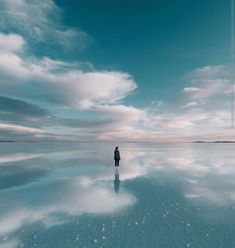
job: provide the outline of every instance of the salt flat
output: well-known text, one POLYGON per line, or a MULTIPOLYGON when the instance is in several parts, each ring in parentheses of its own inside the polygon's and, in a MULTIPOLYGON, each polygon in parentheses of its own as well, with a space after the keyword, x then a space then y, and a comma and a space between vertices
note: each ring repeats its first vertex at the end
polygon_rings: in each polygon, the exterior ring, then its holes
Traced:
POLYGON ((235 144, 125 144, 97 143, 93 144, 61 143, 0 143, 0 247, 48 247, 52 248, 83 247, 209 247, 235 247, 235 241, 235 144), (115 171, 113 157, 113 148, 119 144, 121 155, 120 168, 115 171))

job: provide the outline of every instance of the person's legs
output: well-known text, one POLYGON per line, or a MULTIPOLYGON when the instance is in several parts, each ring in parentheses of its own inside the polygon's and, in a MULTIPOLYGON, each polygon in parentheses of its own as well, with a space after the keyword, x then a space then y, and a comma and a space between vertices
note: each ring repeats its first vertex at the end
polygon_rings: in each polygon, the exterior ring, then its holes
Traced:
POLYGON ((115 167, 119 165, 117 165, 118 162, 115 158, 115 167))

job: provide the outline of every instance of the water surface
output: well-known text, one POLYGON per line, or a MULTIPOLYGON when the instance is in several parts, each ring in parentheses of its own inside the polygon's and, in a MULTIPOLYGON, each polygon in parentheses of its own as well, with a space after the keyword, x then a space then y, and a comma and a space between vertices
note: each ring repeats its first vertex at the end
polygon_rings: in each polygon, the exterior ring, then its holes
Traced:
POLYGON ((1 143, 0 148, 0 248, 31 247, 70 248, 81 247, 157 247, 161 248, 174 247, 214 247, 235 247, 235 161, 234 144, 119 144, 121 155, 120 169, 115 171, 113 157, 113 149, 117 144, 35 143, 1 143))

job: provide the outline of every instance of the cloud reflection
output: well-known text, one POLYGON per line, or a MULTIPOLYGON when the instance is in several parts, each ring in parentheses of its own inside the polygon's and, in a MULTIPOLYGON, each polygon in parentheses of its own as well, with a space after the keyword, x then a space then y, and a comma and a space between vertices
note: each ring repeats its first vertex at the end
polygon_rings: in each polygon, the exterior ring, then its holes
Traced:
POLYGON ((16 154, 2 155, 0 153, 0 164, 2 163, 6 163, 19 161, 31 159, 36 158, 42 157, 41 156, 44 154, 40 153, 14 153, 16 154))
POLYGON ((13 240, 7 241, 9 240, 2 240, 4 241, 0 243, 0 248, 14 248, 19 247, 19 243, 20 244, 18 240, 13 240))
MULTIPOLYGON (((235 199, 235 163, 234 165, 235 157, 233 154, 233 145, 229 144, 176 144, 178 145, 166 146, 162 145, 156 146, 149 146, 137 145, 132 149, 127 149, 123 153, 122 157, 124 158, 120 166, 120 169, 122 180, 132 180, 138 177, 154 177, 158 180, 165 180, 165 184, 174 182, 181 186, 180 187, 184 196, 195 201, 201 201, 208 204, 213 204, 224 205, 234 203, 235 199)), ((110 180, 113 176, 112 169, 107 168, 106 171, 99 175, 101 180, 110 180)))
POLYGON ((112 160, 103 155, 107 153, 107 143, 101 149, 93 151, 91 147, 75 149, 68 146, 67 151, 55 151, 44 153, 40 158, 40 163, 32 162, 31 158, 40 156, 36 153, 22 153, 10 156, 4 161, 23 161, 22 169, 29 168, 40 168, 47 172, 35 181, 31 181, 27 184, 0 192, 1 201, 0 206, 0 238, 7 236, 13 236, 25 226, 38 222, 42 223, 45 228, 61 225, 71 220, 71 217, 86 214, 111 214, 124 208, 132 206, 138 200, 125 187, 125 181, 130 181, 142 176, 147 180, 151 178, 165 184, 177 184, 178 188, 186 199, 198 203, 224 205, 233 204, 235 200, 235 171, 233 149, 233 144, 212 144, 160 145, 122 145, 122 159, 118 173, 115 173, 113 163, 111 167, 112 160), (119 191, 120 183, 119 174, 122 181, 122 189, 119 191))
POLYGON ((85 213, 92 214, 110 214, 123 208, 132 205, 136 200, 134 196, 123 190, 120 194, 116 195, 111 188, 104 184, 97 183, 96 180, 86 177, 73 177, 75 178, 61 180, 48 184, 44 187, 39 189, 38 187, 34 188, 34 196, 37 201, 37 205, 33 205, 29 203, 24 202, 24 205, 19 199, 17 203, 17 208, 9 211, 7 211, 7 202, 2 206, 6 211, 5 213, 0 216, 0 236, 9 235, 17 231, 24 226, 39 221, 43 223, 46 228, 65 223, 69 218, 69 216, 77 216, 85 213), (64 218, 68 215, 68 219, 64 218))
MULTIPOLYGON (((130 179, 135 177, 154 176, 158 179, 159 175, 165 175, 170 180, 176 180, 181 186, 182 192, 184 196, 193 200, 199 200, 208 203, 223 205, 234 203, 235 199, 235 168, 233 152, 233 145, 227 144, 187 144, 185 145, 181 145, 161 147, 157 147, 154 152, 150 150, 139 154, 135 151, 129 153, 129 161, 124 165, 122 177, 125 179, 130 179)), ((170 183, 166 181, 165 184, 170 183)))

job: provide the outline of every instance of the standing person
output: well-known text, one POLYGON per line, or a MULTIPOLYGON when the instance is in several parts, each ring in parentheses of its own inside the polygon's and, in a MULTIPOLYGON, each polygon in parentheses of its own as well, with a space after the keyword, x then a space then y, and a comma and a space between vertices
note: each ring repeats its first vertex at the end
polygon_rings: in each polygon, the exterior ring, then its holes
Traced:
POLYGON ((115 167, 118 167, 119 166, 119 162, 121 158, 120 157, 120 153, 118 149, 118 147, 116 147, 114 151, 114 157, 115 163, 115 167))

